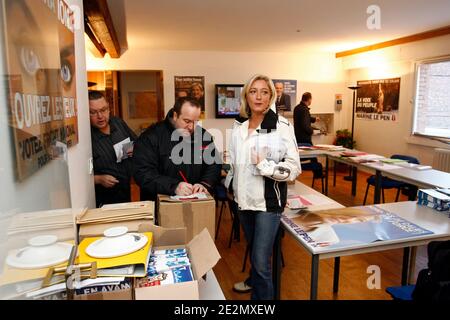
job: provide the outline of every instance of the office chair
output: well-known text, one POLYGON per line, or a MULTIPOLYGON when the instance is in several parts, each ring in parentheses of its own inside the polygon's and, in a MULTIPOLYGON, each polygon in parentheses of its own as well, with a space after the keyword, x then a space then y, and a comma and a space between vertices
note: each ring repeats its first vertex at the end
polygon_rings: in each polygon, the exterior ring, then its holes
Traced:
MULTIPOLYGON (((414 188, 417 193, 417 187, 406 183, 385 177, 382 177, 381 185, 382 193, 382 202, 385 203, 385 199, 384 190, 387 189, 397 189, 397 193, 396 195, 395 202, 397 202, 399 198, 400 192, 402 189, 409 193, 414 192, 414 188)), ((398 159, 407 161, 409 163, 419 164, 418 159, 410 156, 402 155, 398 155, 396 154, 391 156, 391 159, 398 159)), ((375 186, 376 179, 374 174, 367 179, 367 186, 364 198, 363 205, 367 204, 366 203, 368 192, 370 186, 375 186)))

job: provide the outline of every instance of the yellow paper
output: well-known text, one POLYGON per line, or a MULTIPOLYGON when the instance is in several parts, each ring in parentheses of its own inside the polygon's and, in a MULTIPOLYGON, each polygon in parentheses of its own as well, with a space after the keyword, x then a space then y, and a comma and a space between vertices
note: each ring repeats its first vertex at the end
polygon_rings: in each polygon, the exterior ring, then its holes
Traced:
POLYGON ((147 244, 141 249, 130 254, 112 258, 94 258, 89 256, 86 252, 87 247, 92 243, 101 238, 101 237, 86 238, 80 243, 79 248, 79 263, 82 264, 88 263, 97 262, 97 268, 100 269, 119 267, 129 265, 135 265, 143 267, 143 268, 146 273, 147 269, 148 258, 152 243, 152 238, 153 234, 150 232, 142 233, 147 236, 148 240, 147 244))

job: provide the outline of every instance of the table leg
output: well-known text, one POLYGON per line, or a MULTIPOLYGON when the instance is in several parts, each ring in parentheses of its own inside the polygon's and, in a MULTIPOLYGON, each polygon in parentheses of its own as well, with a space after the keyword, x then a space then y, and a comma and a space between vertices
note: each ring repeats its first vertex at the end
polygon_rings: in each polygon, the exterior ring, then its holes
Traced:
POLYGON ((328 195, 328 180, 329 176, 328 172, 329 170, 329 161, 328 156, 326 156, 325 177, 325 195, 328 195))
POLYGON ((281 226, 280 226, 277 232, 275 239, 273 248, 272 263, 273 284, 274 294, 274 299, 276 300, 280 300, 281 282, 281 273, 282 269, 281 264, 281 226))
POLYGON ((411 192, 409 192, 408 199, 408 201, 416 201, 416 194, 411 192))
POLYGON ((381 186, 381 182, 382 176, 380 171, 378 170, 376 170, 375 179, 375 183, 374 200, 374 204, 380 204, 381 186))
POLYGON ((409 262, 409 271, 407 283, 408 285, 414 283, 415 281, 414 275, 415 273, 415 265, 416 261, 417 249, 419 247, 412 247, 411 250, 409 262))
POLYGON ((356 196, 357 177, 357 168, 355 165, 352 169, 352 178, 353 176, 352 183, 352 196, 356 196))
POLYGON ((405 246, 403 256, 402 273, 401 284, 402 286, 407 285, 408 274, 409 268, 409 264, 410 248, 405 246))
POLYGON ((317 300, 318 279, 319 265, 319 255, 312 255, 312 259, 311 276, 310 299, 313 300, 317 300))
POLYGON ((336 181, 337 167, 337 162, 335 161, 333 161, 333 184, 334 188, 336 185, 336 181))
POLYGON ((339 283, 340 265, 340 257, 335 257, 334 272, 333 289, 333 293, 338 293, 339 287, 339 283))

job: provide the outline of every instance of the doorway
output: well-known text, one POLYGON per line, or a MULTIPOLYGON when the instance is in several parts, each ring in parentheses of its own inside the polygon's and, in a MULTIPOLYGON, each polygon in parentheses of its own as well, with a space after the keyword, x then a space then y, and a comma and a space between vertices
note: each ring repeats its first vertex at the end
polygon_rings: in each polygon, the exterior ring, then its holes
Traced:
POLYGON ((163 76, 162 71, 89 71, 88 76, 89 90, 97 90, 103 92, 110 105, 112 115, 123 119, 134 132, 139 135, 148 127, 164 118, 163 76))

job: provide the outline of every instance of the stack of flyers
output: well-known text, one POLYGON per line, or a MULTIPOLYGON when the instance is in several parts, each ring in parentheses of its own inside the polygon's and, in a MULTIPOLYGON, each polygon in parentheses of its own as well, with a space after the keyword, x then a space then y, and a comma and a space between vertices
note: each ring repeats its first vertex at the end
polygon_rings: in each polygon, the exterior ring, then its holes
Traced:
POLYGON ((193 276, 192 271, 190 266, 183 266, 185 267, 180 267, 165 271, 157 273, 150 274, 146 277, 138 280, 137 287, 146 287, 163 285, 179 283, 184 282, 193 281, 193 276))
POLYGON ((180 267, 186 266, 190 266, 190 261, 188 257, 180 257, 178 258, 166 258, 154 260, 150 259, 148 271, 149 273, 154 272, 158 273, 180 267))
POLYGON ((187 253, 186 249, 181 248, 179 249, 158 250, 154 250, 152 254, 152 256, 158 256, 174 254, 183 254, 187 255, 187 253))
POLYGON ((159 273, 180 267, 190 266, 190 261, 186 249, 172 249, 170 250, 155 250, 150 257, 148 269, 148 274, 155 274, 159 273))

